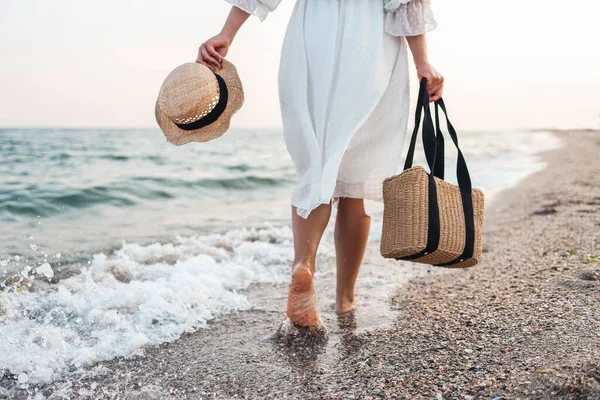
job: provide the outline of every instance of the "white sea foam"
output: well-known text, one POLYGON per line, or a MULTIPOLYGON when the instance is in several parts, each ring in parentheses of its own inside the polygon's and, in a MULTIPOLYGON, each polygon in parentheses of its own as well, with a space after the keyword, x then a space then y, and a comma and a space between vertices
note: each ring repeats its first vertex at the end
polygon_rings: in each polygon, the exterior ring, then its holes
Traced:
MULTIPOLYGON (((293 253, 291 230, 287 227, 262 226, 257 228, 236 230, 221 234, 185 238, 179 237, 173 243, 144 245, 126 244, 112 255, 96 254, 88 268, 56 285, 40 285, 37 291, 6 290, 0 294, 0 372, 14 374, 21 385, 51 381, 64 372, 120 356, 130 356, 140 352, 140 347, 174 340, 184 332, 206 326, 207 322, 218 316, 251 308, 250 304, 244 295, 238 292, 253 283, 281 283, 287 280, 293 253)), ((52 274, 49 263, 29 270, 24 275, 30 278, 38 276, 47 280, 52 274)))
POLYGON ((47 278, 51 278, 54 276, 54 272, 51 267, 52 266, 48 263, 46 262, 41 265, 35 269, 36 274, 42 275, 47 278))

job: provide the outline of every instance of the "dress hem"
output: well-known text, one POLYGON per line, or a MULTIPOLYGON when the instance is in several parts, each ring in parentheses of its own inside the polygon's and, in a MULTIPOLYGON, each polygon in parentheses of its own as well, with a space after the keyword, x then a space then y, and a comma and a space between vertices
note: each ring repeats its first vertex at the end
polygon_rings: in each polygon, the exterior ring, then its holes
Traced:
POLYGON ((336 196, 326 200, 321 200, 320 202, 312 204, 309 208, 302 208, 294 203, 292 200, 291 205, 297 208, 297 215, 305 219, 307 219, 311 212, 317 208, 322 205, 331 204, 337 207, 337 203, 340 199, 344 198, 348 198, 366 200, 382 203, 383 201, 382 197, 376 198, 372 196, 357 197, 347 196, 336 196))

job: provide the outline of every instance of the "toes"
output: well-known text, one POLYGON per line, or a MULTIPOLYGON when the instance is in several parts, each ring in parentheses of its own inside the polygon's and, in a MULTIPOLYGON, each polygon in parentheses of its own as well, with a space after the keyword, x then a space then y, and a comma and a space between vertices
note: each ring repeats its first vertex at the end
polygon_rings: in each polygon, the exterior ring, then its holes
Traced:
POLYGON ((317 323, 310 327, 299 326, 295 323, 289 319, 284 320, 278 330, 279 336, 285 338, 289 339, 300 338, 307 338, 328 339, 328 332, 327 328, 319 318, 317 323))
POLYGON ((313 312, 301 314, 293 314, 288 316, 293 323, 298 326, 303 327, 314 327, 318 325, 320 320, 319 314, 313 311, 313 312))

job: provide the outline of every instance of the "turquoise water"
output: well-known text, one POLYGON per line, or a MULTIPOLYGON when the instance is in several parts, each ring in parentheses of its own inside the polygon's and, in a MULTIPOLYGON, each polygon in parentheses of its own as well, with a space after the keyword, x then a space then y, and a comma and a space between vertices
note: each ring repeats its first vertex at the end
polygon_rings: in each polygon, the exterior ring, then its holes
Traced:
POLYGON ((237 131, 209 144, 176 147, 166 143, 158 130, 99 130, 5 129, 0 131, 0 223, 3 227, 0 233, 0 257, 19 254, 27 256, 31 243, 49 253, 78 254, 119 245, 122 240, 146 241, 204 230, 239 222, 261 212, 259 204, 255 213, 241 212, 246 204, 268 202, 285 198, 296 176, 278 131, 237 131))

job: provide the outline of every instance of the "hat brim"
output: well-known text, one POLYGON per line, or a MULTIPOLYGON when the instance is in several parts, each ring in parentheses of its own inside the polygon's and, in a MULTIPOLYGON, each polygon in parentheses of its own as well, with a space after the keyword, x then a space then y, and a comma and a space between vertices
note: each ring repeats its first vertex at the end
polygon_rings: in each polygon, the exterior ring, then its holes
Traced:
POLYGON ((215 73, 222 77, 227 86, 228 92, 228 100, 226 108, 216 121, 206 126, 199 129, 190 131, 181 129, 164 114, 157 101, 155 108, 156 121, 169 142, 179 146, 192 142, 206 142, 217 138, 223 135, 230 127, 230 121, 234 113, 240 109, 244 101, 244 96, 243 87, 235 66, 226 60, 223 61, 221 70, 216 70, 215 73))

